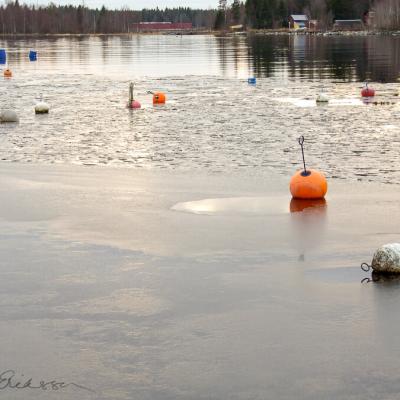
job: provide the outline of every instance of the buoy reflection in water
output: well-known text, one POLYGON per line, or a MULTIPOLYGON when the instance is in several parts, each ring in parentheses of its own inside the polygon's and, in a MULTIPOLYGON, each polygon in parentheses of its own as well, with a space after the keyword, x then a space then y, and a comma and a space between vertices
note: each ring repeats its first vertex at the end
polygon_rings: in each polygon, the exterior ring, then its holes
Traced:
POLYGON ((370 277, 367 277, 361 280, 362 283, 369 283, 371 282, 383 284, 396 286, 400 285, 400 274, 391 273, 391 274, 386 273, 381 273, 376 271, 372 271, 370 277))
POLYGON ((290 204, 291 222, 294 242, 294 246, 299 253, 299 260, 304 262, 306 253, 315 249, 322 243, 324 234, 327 215, 327 203, 325 199, 300 199, 292 198, 290 204))

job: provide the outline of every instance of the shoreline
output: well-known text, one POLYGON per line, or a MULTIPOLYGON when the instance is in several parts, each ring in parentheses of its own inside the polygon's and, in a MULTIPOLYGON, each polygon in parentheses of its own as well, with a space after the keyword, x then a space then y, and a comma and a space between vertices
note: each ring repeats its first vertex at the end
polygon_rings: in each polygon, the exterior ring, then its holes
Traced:
POLYGON ((344 31, 334 31, 330 30, 324 31, 323 30, 315 31, 279 29, 251 29, 244 31, 236 32, 209 30, 195 30, 186 32, 172 31, 148 32, 131 32, 109 33, 29 33, 31 34, 18 33, 10 34, 12 33, 0 34, 0 38, 20 38, 65 37, 105 37, 120 36, 124 37, 143 36, 181 36, 204 35, 212 35, 225 37, 238 36, 265 35, 288 36, 400 36, 400 30, 391 31, 381 30, 344 31))

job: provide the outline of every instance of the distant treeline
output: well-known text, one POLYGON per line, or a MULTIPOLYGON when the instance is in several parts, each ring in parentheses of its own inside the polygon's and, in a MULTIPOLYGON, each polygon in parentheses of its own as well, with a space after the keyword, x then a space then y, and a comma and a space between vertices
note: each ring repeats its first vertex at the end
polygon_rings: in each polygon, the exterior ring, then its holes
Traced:
POLYGON ((288 21, 287 16, 291 14, 307 14, 310 18, 318 20, 324 27, 328 27, 332 23, 334 19, 359 19, 370 9, 370 0, 276 0, 246 0, 246 13, 248 24, 250 24, 255 28, 273 28, 288 27, 288 21))
POLYGON ((128 33, 132 31, 132 24, 139 22, 152 22, 156 21, 167 22, 191 22, 195 28, 212 28, 215 22, 216 10, 202 10, 186 8, 146 9, 140 11, 123 8, 119 10, 108 10, 104 6, 100 9, 90 9, 84 6, 66 6, 56 5, 52 3, 47 6, 20 5, 19 0, 11 1, 0 7, 0 33, 7 34, 77 34, 100 33, 128 33))
POLYGON ((4 5, 0 6, 0 33, 5 34, 77 34, 100 33, 128 33, 132 31, 132 24, 139 22, 191 22, 196 29, 223 29, 230 25, 241 24, 249 28, 261 29, 266 28, 283 28, 288 26, 288 15, 293 14, 307 14, 310 18, 318 20, 320 28, 329 28, 335 19, 363 19, 369 11, 374 10, 374 25, 381 29, 400 29, 400 0, 243 0, 232 0, 226 11, 213 9, 204 10, 181 7, 177 8, 132 10, 125 8, 118 10, 110 10, 103 7, 99 9, 90 9, 82 5, 76 6, 66 6, 56 5, 52 3, 47 6, 21 5, 18 0, 12 1, 8 0, 4 5))

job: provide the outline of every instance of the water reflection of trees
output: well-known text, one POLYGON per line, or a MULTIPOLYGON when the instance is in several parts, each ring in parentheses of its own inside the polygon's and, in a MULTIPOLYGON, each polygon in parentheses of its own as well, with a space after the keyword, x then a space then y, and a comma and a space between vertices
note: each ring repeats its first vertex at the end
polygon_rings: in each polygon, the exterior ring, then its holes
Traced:
POLYGON ((252 61, 255 75, 262 77, 268 77, 280 75, 284 72, 290 78, 318 80, 323 79, 335 79, 341 81, 362 81, 366 79, 384 82, 396 82, 400 73, 400 38, 389 36, 380 36, 346 37, 338 36, 332 37, 299 35, 293 36, 249 36, 247 41, 249 57, 252 61))
POLYGON ((215 38, 218 51, 220 70, 224 76, 231 74, 233 72, 236 77, 242 76, 244 74, 250 74, 249 65, 249 60, 247 48, 248 48, 245 38, 236 36, 234 37, 227 37, 221 36, 215 38))

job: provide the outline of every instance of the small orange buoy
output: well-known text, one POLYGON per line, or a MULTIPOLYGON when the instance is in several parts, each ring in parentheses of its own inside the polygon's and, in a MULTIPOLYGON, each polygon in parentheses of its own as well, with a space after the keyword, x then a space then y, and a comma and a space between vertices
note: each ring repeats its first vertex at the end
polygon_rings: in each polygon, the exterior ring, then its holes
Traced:
POLYGON ((328 188, 326 179, 323 174, 318 171, 309 168, 306 172, 303 170, 298 172, 291 178, 290 185, 290 192, 294 198, 303 199, 319 199, 324 198, 328 188))
POLYGON ((166 98, 165 94, 161 92, 158 92, 153 94, 153 105, 165 104, 166 102, 166 98))
POLYGON ((12 71, 7 68, 4 72, 4 77, 9 78, 13 77, 12 76, 12 71))

